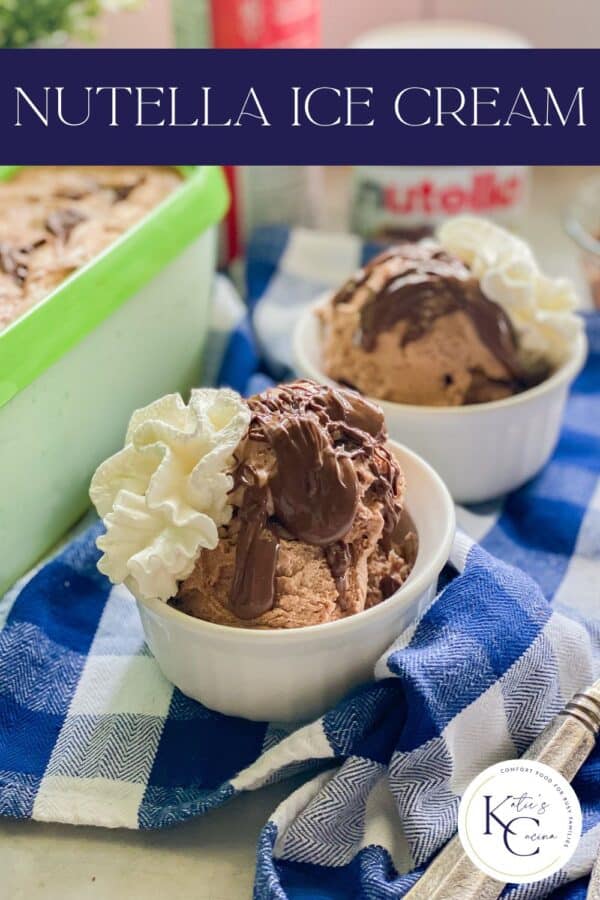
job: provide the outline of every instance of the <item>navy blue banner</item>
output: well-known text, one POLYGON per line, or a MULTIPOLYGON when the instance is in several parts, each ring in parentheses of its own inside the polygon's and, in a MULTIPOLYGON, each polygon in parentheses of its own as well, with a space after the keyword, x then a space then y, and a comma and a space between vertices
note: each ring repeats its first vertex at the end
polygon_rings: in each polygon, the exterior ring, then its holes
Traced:
POLYGON ((600 50, 476 51, 414 51, 328 50, 316 51, 20 50, 0 52, 0 163, 5 164, 231 163, 264 164, 600 164, 600 50))

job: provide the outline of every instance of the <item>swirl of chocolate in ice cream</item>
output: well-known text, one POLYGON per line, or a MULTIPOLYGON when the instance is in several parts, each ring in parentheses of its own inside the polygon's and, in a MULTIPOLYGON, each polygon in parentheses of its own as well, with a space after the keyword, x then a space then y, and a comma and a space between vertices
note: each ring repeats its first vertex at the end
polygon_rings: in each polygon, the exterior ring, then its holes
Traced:
POLYGON ((388 546, 402 511, 403 478, 399 466, 384 445, 386 435, 383 415, 379 409, 358 395, 305 381, 299 381, 273 389, 249 399, 252 417, 246 440, 236 453, 237 465, 233 498, 238 507, 240 529, 229 607, 241 619, 252 619, 272 608, 275 601, 275 581, 280 537, 286 536, 323 549, 343 605, 347 573, 353 563, 356 549, 349 537, 361 502, 368 491, 380 506, 384 522, 382 545, 388 546))
POLYGON ((447 252, 433 239, 415 243, 399 244, 384 251, 350 278, 319 312, 323 328, 323 365, 328 376, 369 396, 401 403, 446 406, 493 401, 520 392, 542 381, 550 373, 544 365, 534 367, 524 358, 513 324, 504 309, 485 295, 479 281, 461 260, 447 252))
POLYGON ((357 276, 344 286, 333 299, 334 304, 347 302, 358 287, 366 283, 373 270, 395 258, 399 263, 380 289, 374 292, 362 308, 360 319, 360 343, 365 350, 374 351, 379 333, 389 331, 397 322, 404 321, 406 325, 401 341, 402 346, 419 339, 428 331, 435 320, 456 312, 462 312, 471 320, 480 339, 496 359, 510 372, 516 383, 527 382, 527 377, 519 358, 516 338, 513 326, 504 310, 482 293, 478 281, 461 261, 447 253, 432 240, 393 247, 373 259, 357 276))

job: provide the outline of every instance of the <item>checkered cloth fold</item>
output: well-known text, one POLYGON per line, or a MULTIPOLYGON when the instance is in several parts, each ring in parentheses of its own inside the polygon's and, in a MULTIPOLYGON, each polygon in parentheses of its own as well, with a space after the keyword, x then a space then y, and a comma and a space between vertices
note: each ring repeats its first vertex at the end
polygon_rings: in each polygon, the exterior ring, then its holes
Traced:
MULTIPOLYGON (((400 898, 415 883, 428 861, 455 830, 459 796, 476 772, 497 760, 519 755, 572 694, 599 675, 600 491, 600 317, 587 321, 592 354, 571 395, 560 445, 540 477, 499 504, 458 511, 464 529, 452 551, 453 574, 424 618, 398 637, 376 666, 375 679, 317 721, 296 729, 223 717, 188 699, 166 682, 145 646, 136 609, 126 589, 113 587, 95 569, 97 523, 0 602, 0 813, 22 818, 146 829, 159 828, 205 812, 243 792, 304 769, 307 781, 273 813, 260 835, 255 898, 345 897, 400 898)), ((256 373, 260 355, 277 375, 287 367, 290 318, 313 293, 342 278, 367 251, 353 238, 314 239, 310 234, 269 229, 259 234, 250 251, 249 290, 259 334, 259 351, 245 322, 233 334, 222 377, 240 388, 261 382, 256 373)), ((569 865, 545 882, 506 889, 510 898, 584 898, 588 872, 600 844, 600 752, 594 752, 573 783, 583 806, 584 835, 569 865)))

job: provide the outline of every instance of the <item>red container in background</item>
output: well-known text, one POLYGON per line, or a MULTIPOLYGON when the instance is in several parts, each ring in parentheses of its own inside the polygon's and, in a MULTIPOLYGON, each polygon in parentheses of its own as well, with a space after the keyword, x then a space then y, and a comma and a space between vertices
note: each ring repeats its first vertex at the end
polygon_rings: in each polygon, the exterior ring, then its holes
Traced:
POLYGON ((211 0, 210 9, 211 13, 212 43, 215 48, 308 48, 320 46, 320 0, 211 0))
MULTIPOLYGON (((314 48, 320 45, 321 0, 172 0, 172 11, 176 46, 187 48, 250 49, 269 48, 314 48)), ((314 185, 317 174, 306 167, 291 166, 265 167, 225 167, 231 194, 232 202, 222 233, 220 261, 225 264, 239 258, 243 253, 247 238, 253 229, 266 224, 313 225, 313 204, 318 192, 314 185)))

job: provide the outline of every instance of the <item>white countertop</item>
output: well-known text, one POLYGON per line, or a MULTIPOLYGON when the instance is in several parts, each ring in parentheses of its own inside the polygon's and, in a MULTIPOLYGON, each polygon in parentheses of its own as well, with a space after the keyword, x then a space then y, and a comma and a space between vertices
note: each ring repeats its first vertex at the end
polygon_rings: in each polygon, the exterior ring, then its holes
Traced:
MULTIPOLYGON (((2 874, 2 896, 12 900, 138 900, 158 899, 231 900, 250 897, 253 883, 256 839, 270 813, 298 781, 292 781, 241 797, 198 820, 167 831, 152 833, 113 831, 7 820, 0 820, 0 870, 2 874)), ((590 170, 543 168, 535 171, 531 206, 521 230, 531 241, 544 267, 549 273, 573 277, 586 296, 576 254, 562 227, 560 215, 576 185, 590 170)), ((343 221, 347 172, 341 171, 327 173, 330 201, 324 225, 335 228, 343 221)))
POLYGON ((1 820, 0 825, 0 896, 5 900, 155 900, 232 900, 251 897, 254 875, 255 848, 259 833, 272 812, 288 792, 300 783, 297 779, 284 784, 272 786, 253 794, 244 795, 206 816, 165 831, 145 832, 56 825, 25 821, 1 820))

